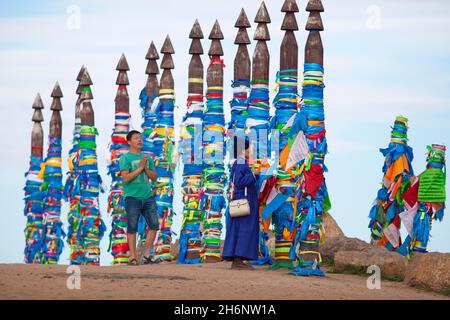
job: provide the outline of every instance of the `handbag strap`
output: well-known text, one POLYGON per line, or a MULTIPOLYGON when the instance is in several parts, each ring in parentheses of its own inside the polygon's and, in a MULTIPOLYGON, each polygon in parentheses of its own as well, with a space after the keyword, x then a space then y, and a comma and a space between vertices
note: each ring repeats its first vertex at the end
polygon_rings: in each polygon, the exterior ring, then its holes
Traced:
MULTIPOLYGON (((233 171, 232 187, 232 191, 231 198, 232 200, 234 195, 234 190, 235 186, 234 185, 235 175, 235 171, 233 171)), ((247 198, 247 187, 245 187, 244 192, 245 198, 247 198)))

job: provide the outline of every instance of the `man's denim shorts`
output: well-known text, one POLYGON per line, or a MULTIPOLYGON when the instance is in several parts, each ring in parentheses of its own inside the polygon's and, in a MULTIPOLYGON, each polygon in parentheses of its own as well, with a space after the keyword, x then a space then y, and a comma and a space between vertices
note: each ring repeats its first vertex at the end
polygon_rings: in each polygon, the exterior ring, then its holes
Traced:
POLYGON ((150 230, 159 230, 159 226, 157 208, 156 202, 153 196, 147 199, 142 200, 129 196, 125 198, 125 207, 127 218, 127 232, 132 234, 137 232, 138 225, 140 214, 144 217, 147 225, 150 230))

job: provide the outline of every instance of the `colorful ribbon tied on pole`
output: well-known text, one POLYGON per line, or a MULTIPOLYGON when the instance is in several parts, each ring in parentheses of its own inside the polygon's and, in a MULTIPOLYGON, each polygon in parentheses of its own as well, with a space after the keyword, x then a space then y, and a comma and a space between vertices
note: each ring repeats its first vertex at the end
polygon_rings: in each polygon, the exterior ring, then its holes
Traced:
POLYGON ((157 175, 157 180, 154 188, 159 220, 159 229, 158 238, 155 246, 154 253, 155 258, 159 260, 172 260, 171 250, 172 232, 171 228, 174 214, 173 207, 173 175, 176 164, 173 158, 174 150, 174 97, 174 89, 160 89, 159 102, 156 125, 155 123, 153 142, 154 144, 154 158, 157 175))
POLYGON ((426 252, 432 226, 432 221, 437 220, 442 221, 444 213, 446 197, 446 176, 445 155, 446 147, 442 145, 434 144, 427 147, 427 165, 425 171, 420 174, 414 181, 411 186, 402 196, 404 203, 405 211, 400 214, 401 220, 407 231, 408 235, 403 244, 397 251, 401 254, 410 258, 414 252, 426 252))
POLYGON ((108 251, 111 251, 113 258, 112 264, 119 265, 128 263, 128 254, 129 248, 127 240, 127 220, 125 208, 125 201, 123 191, 123 180, 120 175, 119 159, 122 154, 128 152, 129 146, 126 140, 126 136, 129 130, 130 113, 118 112, 115 115, 115 122, 113 132, 111 136, 111 142, 109 146, 110 156, 110 162, 108 166, 108 172, 112 180, 110 188, 110 193, 108 199, 108 210, 111 214, 112 222, 110 236, 109 234, 110 242, 108 251))
MULTIPOLYGON (((206 100, 207 99, 203 122, 204 137, 203 142, 203 196, 201 202, 204 218, 203 227, 204 231, 203 236, 204 246, 202 256, 205 259, 210 258, 220 260, 221 256, 220 239, 223 226, 222 221, 222 212, 226 209, 225 188, 227 181, 225 173, 224 161, 225 149, 224 141, 225 129, 225 121, 223 107, 223 87, 215 86, 211 86, 207 88, 206 100)), ((216 56, 212 56, 209 66, 218 65, 223 69, 223 61, 216 56)))
POLYGON ((410 188, 413 176, 413 169, 411 164, 413 159, 413 150, 407 143, 408 119, 401 116, 397 116, 391 132, 391 140, 387 149, 379 149, 385 158, 384 166, 382 170, 384 175, 381 187, 377 194, 377 197, 371 209, 369 217, 370 218, 369 227, 371 231, 371 240, 372 244, 385 247, 391 251, 395 251, 402 245, 400 231, 400 224, 401 220, 399 214, 404 211, 404 202, 401 196, 410 188))
POLYGON ((62 163, 61 154, 62 149, 61 144, 61 139, 49 136, 49 146, 46 161, 42 163, 39 177, 44 180, 41 188, 44 193, 44 216, 43 220, 45 232, 42 251, 43 255, 42 264, 57 264, 64 245, 63 239, 66 235, 62 227, 62 223, 60 218, 61 212, 61 202, 63 194, 62 172, 61 167, 62 163))
MULTIPOLYGON (((246 132, 250 137, 252 153, 251 162, 252 169, 259 168, 261 173, 258 177, 257 182, 257 190, 261 190, 261 187, 264 180, 272 176, 273 172, 269 171, 270 146, 269 142, 270 120, 270 107, 269 96, 268 81, 263 79, 254 79, 252 82, 248 106, 248 115, 246 123, 246 132)), ((268 231, 264 229, 263 224, 260 224, 259 241, 259 259, 251 263, 258 265, 268 263, 272 263, 267 245, 268 238, 268 231)))
POLYGON ((75 125, 73 133, 72 147, 69 152, 68 163, 69 170, 67 173, 66 181, 64 189, 64 197, 66 201, 69 201, 68 228, 67 241, 70 247, 70 264, 79 265, 83 263, 84 255, 83 246, 80 238, 78 234, 81 222, 80 199, 79 172, 77 167, 78 163, 78 156, 81 126, 79 117, 76 117, 75 121, 75 125))
POLYGON ((41 186, 43 182, 39 175, 42 158, 31 155, 30 157, 29 170, 25 173, 26 183, 24 189, 25 194, 24 201, 25 202, 24 213, 27 219, 26 226, 24 230, 25 240, 24 259, 25 263, 41 263, 42 259, 42 247, 44 239, 44 221, 43 223, 44 207, 43 202, 44 196, 44 192, 40 190, 41 186))
POLYGON ((228 135, 231 136, 239 131, 244 131, 246 127, 246 123, 248 114, 248 95, 250 91, 250 80, 246 79, 242 79, 240 80, 236 80, 232 82, 233 95, 233 99, 230 101, 231 117, 228 127, 229 132, 228 135))
POLYGON ((295 265, 290 274, 302 276, 324 276, 324 272, 320 269, 321 257, 319 246, 324 240, 324 228, 323 224, 324 214, 331 209, 331 205, 323 173, 327 171, 324 161, 327 150, 323 97, 324 85, 323 78, 324 68, 318 63, 305 63, 302 87, 302 102, 300 110, 293 122, 290 133, 290 140, 280 156, 282 163, 297 163, 297 168, 302 175, 299 181, 300 190, 297 195, 296 208, 294 243, 290 251, 290 258, 296 259, 295 265))
POLYGON ((100 266, 100 242, 104 234, 106 227, 101 217, 99 207, 99 193, 104 191, 101 187, 101 178, 98 173, 98 168, 96 150, 96 137, 98 133, 97 129, 93 126, 86 125, 82 125, 80 129, 80 136, 77 168, 79 172, 78 181, 80 193, 80 199, 79 206, 81 214, 81 220, 76 235, 80 238, 84 252, 83 260, 83 264, 100 266))
MULTIPOLYGON (((148 89, 144 87, 140 94, 140 106, 142 109, 142 116, 144 121, 141 126, 142 130, 142 137, 143 143, 142 152, 146 154, 154 160, 157 154, 155 150, 155 146, 153 141, 155 136, 155 132, 154 131, 156 123, 159 110, 159 99, 157 95, 147 95, 146 90, 148 89)), ((146 226, 145 219, 141 217, 139 221, 138 228, 138 235, 139 247, 143 247, 144 244, 147 237, 148 228, 146 226)))
MULTIPOLYGON (((183 205, 183 220, 181 225, 180 244, 180 249, 177 263, 192 264, 196 264, 202 261, 201 253, 203 248, 201 225, 203 218, 202 211, 200 205, 203 194, 202 185, 202 172, 203 168, 202 159, 202 127, 204 106, 203 95, 199 94, 190 93, 187 100, 187 110, 182 123, 178 148, 178 152, 180 156, 180 160, 183 164, 183 180, 182 185, 183 205)), ((203 78, 193 79, 190 78, 188 82, 203 83, 203 78)))
POLYGON ((275 253, 274 262, 270 269, 276 269, 281 267, 292 268, 292 260, 289 256, 290 249, 292 244, 294 228, 294 213, 296 209, 296 194, 299 188, 298 181, 301 167, 296 164, 290 168, 283 166, 279 157, 284 148, 288 143, 290 127, 292 123, 291 119, 297 114, 298 106, 297 79, 297 70, 283 70, 277 73, 276 79, 278 92, 273 102, 275 109, 275 114, 271 121, 271 145, 278 146, 278 150, 273 150, 276 152, 275 161, 277 168, 275 177, 265 180, 261 186, 260 207, 264 229, 267 233, 271 218, 273 221, 275 236, 275 253))

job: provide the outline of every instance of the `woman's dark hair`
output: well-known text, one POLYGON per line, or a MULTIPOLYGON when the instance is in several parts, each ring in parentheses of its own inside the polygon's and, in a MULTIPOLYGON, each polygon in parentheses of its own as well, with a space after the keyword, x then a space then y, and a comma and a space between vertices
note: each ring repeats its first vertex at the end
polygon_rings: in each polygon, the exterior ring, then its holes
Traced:
POLYGON ((243 151, 239 149, 243 148, 242 147, 243 141, 244 139, 244 149, 246 150, 250 148, 250 142, 247 137, 242 137, 234 136, 233 141, 233 153, 234 159, 237 159, 239 152, 237 151, 243 151))
POLYGON ((138 131, 136 130, 132 130, 127 134, 126 138, 127 142, 131 141, 131 140, 133 136, 133 135, 138 134, 142 134, 138 131))

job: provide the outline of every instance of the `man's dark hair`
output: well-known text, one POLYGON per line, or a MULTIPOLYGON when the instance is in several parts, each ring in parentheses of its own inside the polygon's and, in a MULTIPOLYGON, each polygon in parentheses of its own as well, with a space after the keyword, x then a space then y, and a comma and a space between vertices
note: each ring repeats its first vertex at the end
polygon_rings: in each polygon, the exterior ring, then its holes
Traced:
POLYGON ((131 141, 131 140, 133 136, 133 135, 138 134, 142 134, 138 131, 136 130, 132 130, 127 134, 126 138, 127 142, 131 141))
POLYGON ((244 148, 245 150, 249 149, 250 145, 250 142, 248 138, 246 137, 242 137, 234 136, 233 139, 233 152, 234 158, 235 160, 238 156, 238 151, 242 151, 243 150, 238 150, 238 148, 241 149, 242 147, 242 140, 244 140, 244 148))

